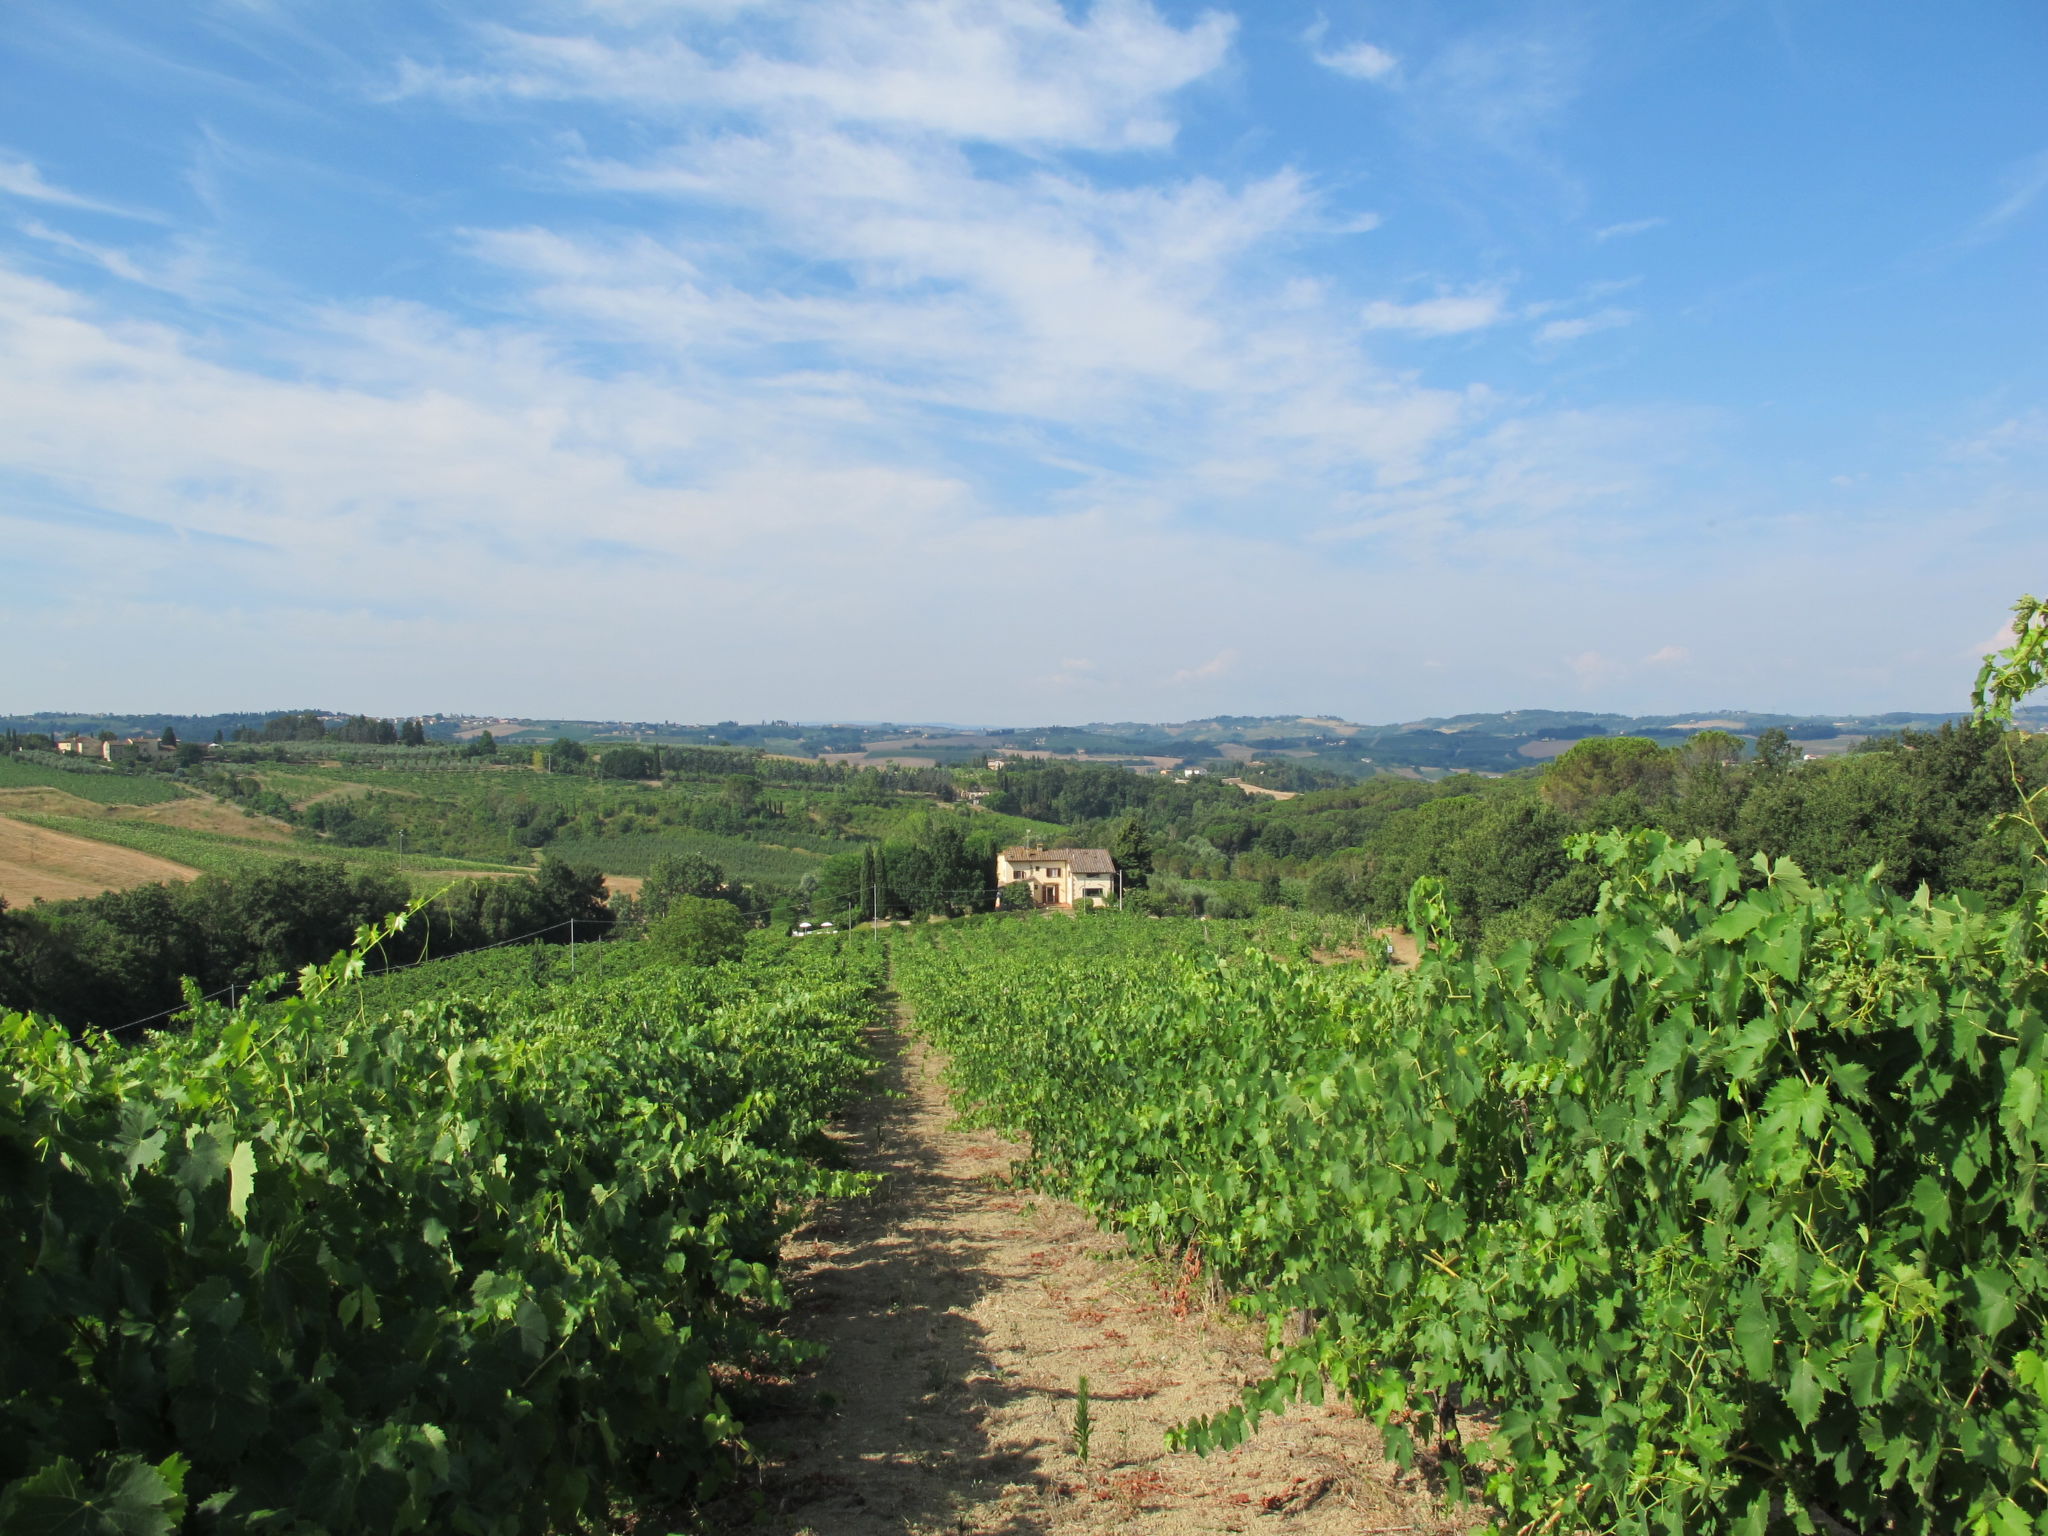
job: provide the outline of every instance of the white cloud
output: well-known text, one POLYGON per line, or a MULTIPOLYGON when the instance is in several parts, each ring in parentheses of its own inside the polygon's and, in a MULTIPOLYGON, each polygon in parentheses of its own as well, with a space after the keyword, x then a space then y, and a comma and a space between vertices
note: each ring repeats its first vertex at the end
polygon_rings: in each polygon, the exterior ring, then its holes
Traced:
POLYGON ((1629 325, 1638 318, 1634 311, 1610 307, 1585 316, 1547 322, 1536 331, 1536 340, 1546 344, 1560 344, 1576 340, 1588 335, 1629 325))
POLYGON ((1566 658, 1565 664, 1583 689, 1592 689, 1610 684, 1626 674, 1626 666, 1596 650, 1588 650, 1566 658))
POLYGON ((1316 50, 1313 55, 1316 63, 1337 73, 1361 80, 1376 81, 1387 78, 1399 68, 1399 61, 1395 55, 1371 43, 1362 41, 1330 50, 1316 50))
POLYGON ((1065 658, 1054 672, 1039 680, 1042 687, 1054 692, 1070 692, 1099 688, 1103 681, 1097 663, 1085 658, 1065 658))
POLYGON ((1216 653, 1202 663, 1174 671, 1169 680, 1175 685, 1212 680, 1222 676, 1231 670, 1239 659, 1239 652, 1233 648, 1227 648, 1216 653))
POLYGON ((117 216, 122 218, 154 221, 157 216, 72 192, 49 183, 35 164, 25 158, 0 152, 0 195, 7 195, 48 205, 117 216))
POLYGON ((1431 336, 1458 334, 1491 327, 1506 318, 1505 295, 1498 290, 1486 289, 1406 303, 1378 300, 1364 307, 1360 317, 1367 328, 1404 331, 1431 336))
POLYGON ((1690 656, 1690 651, 1686 647, 1674 645, 1666 645, 1649 654, 1643 661, 1644 666, 1659 666, 1672 665, 1686 661, 1690 656))
POLYGON ((472 98, 590 99, 640 114, 693 117, 712 109, 812 115, 821 119, 972 141, 1117 149, 1162 147, 1175 135, 1166 98, 1217 69, 1227 56, 1235 22, 1212 11, 1180 29, 1142 0, 1100 0, 1082 16, 1072 16, 1054 0, 835 0, 835 4, 766 4, 750 8, 773 29, 768 46, 734 49, 728 36, 695 44, 690 11, 611 8, 614 29, 555 35, 489 27, 490 63, 467 70, 409 61, 399 74, 398 91, 472 98))
POLYGON ((1596 230, 1593 235, 1595 241, 1601 243, 1620 238, 1627 238, 1667 226, 1669 220, 1660 216, 1616 223, 1596 230))
POLYGON ((1589 65, 1586 50, 1571 34, 1559 31, 1498 29, 1476 31, 1454 39, 1415 73, 1403 98, 1415 127, 1431 140, 1446 144, 1473 144, 1526 166, 1546 164, 1540 141, 1545 130, 1578 95, 1589 65))
MULTIPOLYGON (((536 0, 523 31, 490 30, 409 71, 408 122, 472 110, 498 179, 453 232, 428 208, 411 229, 459 300, 308 304, 259 271, 250 303, 217 303, 221 283, 178 285, 177 241, 88 243, 38 224, 33 271, 72 270, 74 287, 0 270, 0 441, 9 572, 37 612, 0 611, 20 708, 107 694, 108 676, 155 707, 303 697, 380 710, 478 704, 526 713, 1066 718, 1079 706, 1144 716, 1172 686, 1387 719, 1566 687, 1574 654, 1611 708, 1688 684, 1674 645, 1645 653, 1676 607, 1703 612, 1734 591, 1782 617, 1751 670, 1720 675, 1748 703, 1784 686, 1780 623, 1810 626, 1803 654, 1894 665, 1886 571, 1971 561, 1961 540, 1861 527, 1852 541, 1801 533, 1807 508, 1731 537, 1711 496, 1717 423, 1669 408, 1555 410, 1475 384, 1443 388, 1377 360, 1389 332, 1450 337, 1513 321, 1554 343, 1630 317, 1588 287, 1541 314, 1488 287, 1395 303, 1397 273, 1346 274, 1301 253, 1348 225, 1306 175, 1225 171, 1174 147, 1193 91, 1230 64, 1230 22, 1127 0, 536 0), (1057 581, 1070 625, 1008 611, 1006 582, 1057 581), (874 666, 847 665, 847 634, 862 635, 874 666), (1812 594, 1858 591, 1848 611, 1812 594)), ((1570 49, 1494 38, 1401 61, 1396 119, 1513 156, 1575 87, 1570 49)), ((1848 708, 1839 670, 1803 684, 1848 708)), ((241 179, 288 184, 282 157, 241 179)))
POLYGON ((2015 636, 2009 620, 1989 637, 1965 648, 1959 653, 1960 657, 1974 662, 1991 655, 2004 652, 2014 644, 2015 636))
POLYGON ((2036 408, 2007 418, 1972 438, 1956 444, 1952 450, 1952 457, 1963 460, 1999 461, 2048 449, 2048 409, 2036 408))

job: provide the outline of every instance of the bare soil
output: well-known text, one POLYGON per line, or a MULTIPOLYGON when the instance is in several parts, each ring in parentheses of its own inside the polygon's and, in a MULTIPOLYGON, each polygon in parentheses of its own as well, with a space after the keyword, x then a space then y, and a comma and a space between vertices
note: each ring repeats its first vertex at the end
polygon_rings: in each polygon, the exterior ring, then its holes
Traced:
POLYGON ((1419 946, 1412 933, 1400 927, 1384 927, 1374 930, 1375 936, 1384 940, 1393 947, 1395 964, 1413 967, 1419 960, 1419 946))
POLYGON ((1249 795, 1284 800, 1296 798, 1299 792, 1282 791, 1248 783, 1241 778, 1225 778, 1224 782, 1235 786, 1249 795))
POLYGON ((1033 1532, 1188 1534, 1285 1530, 1317 1536, 1457 1532, 1484 1523, 1474 1507, 1446 1508, 1419 1473, 1402 1473, 1381 1454, 1378 1429, 1341 1407, 1299 1407, 1238 1450, 1205 1459, 1163 1448, 1170 1425, 1228 1407, 1265 1368, 1264 1338, 1233 1314, 1207 1309, 1201 1284, 1135 1256, 1072 1205, 1012 1186, 1007 1173, 1022 1149, 993 1133, 959 1128, 931 1050, 903 1027, 878 1031, 882 1089, 848 1119, 841 1136, 848 1163, 883 1176, 875 1196, 823 1207, 785 1245, 792 1332, 829 1347, 824 1363, 798 1382, 746 1386, 739 1405, 763 1461, 754 1484, 707 1511, 709 1529, 779 1536, 1019 1536, 1033 1532), (1079 1460, 1074 1431, 1077 1384, 1087 1376, 1093 1423, 1088 1461, 1079 1460))
POLYGON ((96 895, 141 884, 193 879, 199 871, 122 847, 55 832, 0 816, 0 894, 10 906, 25 906, 35 900, 62 900, 96 895))

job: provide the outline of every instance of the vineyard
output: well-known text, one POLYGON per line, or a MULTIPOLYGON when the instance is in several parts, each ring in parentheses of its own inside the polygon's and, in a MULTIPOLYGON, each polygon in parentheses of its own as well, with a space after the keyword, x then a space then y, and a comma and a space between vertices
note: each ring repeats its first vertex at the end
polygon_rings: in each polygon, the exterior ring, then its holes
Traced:
POLYGON ((788 1370, 803 1348, 772 1330, 778 1238, 804 1200, 852 1192, 857 1180, 818 1167, 820 1126, 866 1075, 861 1032, 876 1010, 880 961, 869 948, 762 944, 744 962, 694 970, 648 963, 644 945, 538 967, 528 952, 469 960, 460 976, 361 979, 361 958, 341 957, 288 1001, 194 1012, 189 1031, 133 1048, 82 1049, 60 1028, 24 1015, 1 1019, 0 1336, 0 1527, 11 1533, 418 1531, 538 1533, 713 1492, 743 1463, 744 1439, 721 1388, 735 1373, 788 1370))
POLYGON ((184 791, 172 783, 72 764, 56 769, 18 756, 11 759, 0 758, 0 790, 27 789, 54 789, 76 798, 107 805, 143 805, 167 803, 184 797, 184 791))
POLYGON ((1417 888, 1411 918, 1429 947, 1413 971, 1323 967, 1209 939, 1217 924, 1101 918, 1082 922, 973 920, 899 941, 896 978, 921 1027, 949 1052, 962 1102, 1030 1145, 1029 1172, 1266 1320, 1277 1364, 1235 1409, 1176 1432, 1194 1449, 1230 1447, 1295 1399, 1338 1395, 1381 1420, 1397 1455, 1426 1451, 1525 1532, 2048 1532, 2048 1368, 2042 1340, 2048 1273, 2037 1187, 2048 1138, 2048 975, 2032 917, 1963 900, 1898 896, 1872 880, 1814 882, 1785 861, 1746 867, 1719 845, 1644 832, 1581 839, 1576 850, 1606 881, 1598 912, 1491 960, 1463 956, 1430 882, 1417 888), (1485 1443, 1454 1443, 1459 1406, 1492 1425, 1485 1443))

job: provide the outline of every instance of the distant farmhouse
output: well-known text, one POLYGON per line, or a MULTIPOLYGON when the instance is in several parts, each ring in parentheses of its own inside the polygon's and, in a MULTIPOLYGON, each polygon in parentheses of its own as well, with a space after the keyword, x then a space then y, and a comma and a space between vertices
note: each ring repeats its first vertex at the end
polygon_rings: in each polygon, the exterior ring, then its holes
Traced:
POLYGON ((104 740, 85 738, 75 734, 55 743, 57 752, 99 758, 109 762, 126 759, 153 760, 170 754, 175 749, 167 746, 157 737, 140 736, 117 740, 104 740))
POLYGON ((997 863, 997 886, 1028 884, 1038 907, 1070 908, 1080 901, 1099 906, 1110 904, 1121 892, 1117 869, 1109 852, 1103 849, 1010 847, 999 852, 997 863))

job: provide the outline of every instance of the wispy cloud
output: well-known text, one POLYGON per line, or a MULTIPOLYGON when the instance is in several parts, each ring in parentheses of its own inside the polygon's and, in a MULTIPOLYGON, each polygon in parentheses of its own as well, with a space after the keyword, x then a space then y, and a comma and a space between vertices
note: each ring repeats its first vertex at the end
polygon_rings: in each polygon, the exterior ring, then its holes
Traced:
POLYGON ((1563 344, 1596 333, 1632 324, 1639 317, 1635 311, 1611 307, 1583 316, 1550 321, 1539 327, 1536 333, 1537 342, 1545 344, 1563 344))
POLYGON ((2048 150, 2043 150, 2021 160, 2008 169, 2004 177, 2004 195, 1972 227, 1964 237, 1964 244, 1977 244, 1996 238, 2029 211, 2048 189, 2048 150))
POLYGON ((1505 296, 1500 290, 1486 289, 1455 295, 1447 295, 1406 303, 1380 300, 1366 305, 1361 314, 1362 323, 1370 329, 1405 331, 1428 336, 1452 335, 1483 329, 1499 323, 1508 316, 1505 296))
POLYGON ((0 194, 53 206, 116 216, 125 219, 160 222, 158 215, 76 193, 54 185, 47 181, 34 163, 19 156, 0 152, 0 194))
MULTIPOLYGON (((265 0, 297 30, 220 66, 265 77, 233 100, 195 72, 153 81, 192 92, 178 144, 102 178, 83 160, 0 157, 0 241, 0 537, 52 616, 33 630, 0 613, 15 687, 101 699, 114 676, 131 699, 322 696, 382 709, 482 702, 532 713, 1054 718, 1208 695, 1219 708, 1314 704, 1383 719, 1570 687, 1572 655, 1611 707, 1687 690, 1708 668, 1665 641, 1671 613, 1745 600, 1780 615, 1747 673, 1713 675, 1746 703, 1782 696, 1787 630, 1810 624, 1805 678, 1835 704, 1829 657, 1898 654, 1883 603, 1835 604, 1815 592, 1890 593, 1894 567, 1925 590, 1993 580, 1949 513, 1969 496, 1927 493, 1892 534, 1786 491, 1730 535, 1736 417, 1663 405, 1647 368, 1607 395, 1566 344, 1635 320, 1637 299, 1598 282, 1649 218, 1593 229, 1570 189, 1590 134, 1560 132, 1585 81, 1615 76, 1571 24, 1473 32, 1463 20, 1238 51, 1233 18, 1173 0, 523 0, 516 9, 415 8, 398 46, 281 0, 265 0), (1276 91, 1311 87, 1322 69, 1375 82, 1369 127, 1257 116, 1276 91), (148 172, 186 221, 173 230, 89 226, 83 188, 134 188, 148 172), (1076 621, 1039 622, 1011 588, 1045 581, 1076 621), (837 663, 853 631, 873 639, 873 669, 837 663), (678 614, 708 639, 675 665, 678 614), (589 667, 591 614, 618 666, 589 667), (1466 344, 1510 331, 1533 347, 1466 344), (1375 214, 1346 217, 1362 184, 1375 214)), ((2006 385, 1996 414, 1936 469, 2009 498, 1980 517, 2030 551, 2032 421, 2006 385)), ((1670 293, 1686 254, 1657 239, 1637 247, 1670 293)), ((1992 214, 2004 230, 2040 205, 2021 174, 1992 214)), ((136 82, 176 27, 123 55, 136 82)))
POLYGON ((1315 63, 1324 68, 1351 78, 1370 81, 1384 80, 1396 73, 1401 65, 1399 59, 1389 51, 1370 42, 1361 40, 1333 47, 1323 46, 1329 30, 1328 18, 1320 15, 1302 34, 1302 40, 1315 63))
POLYGON ((2048 408, 2035 408, 2006 418, 1969 438, 1955 444, 1950 453, 1958 460, 1999 461, 2048 449, 2048 408))
POLYGON ((1406 97, 1420 124, 1433 138, 1476 143, 1494 152, 1524 162, 1539 156, 1538 139, 1580 93, 1588 64, 1584 48, 1568 33, 1533 30, 1475 30, 1448 43, 1419 71, 1406 97))
POLYGON ((1962 649, 1957 653, 1958 658, 1974 662, 1991 655, 2001 653, 2013 646, 2016 638, 2009 621, 1988 637, 1962 649))
POLYGON ((1239 659, 1239 652, 1233 648, 1227 648, 1216 653, 1200 664, 1176 670, 1171 674, 1170 681, 1175 685, 1212 680, 1221 677, 1230 671, 1239 659))
POLYGON ((403 64, 394 88, 402 94, 436 94, 458 98, 587 99, 654 115, 700 116, 708 109, 806 113, 837 121, 976 141, 1115 149, 1163 147, 1176 133, 1167 98, 1222 65, 1234 33, 1233 19, 1213 11, 1177 28, 1142 0, 1102 4, 1076 18, 1053 0, 905 0, 898 4, 764 5, 746 8, 765 29, 760 48, 699 46, 688 27, 707 18, 702 10, 633 5, 601 7, 602 26, 561 34, 485 28, 488 56, 482 65, 446 66, 412 60, 403 64))

